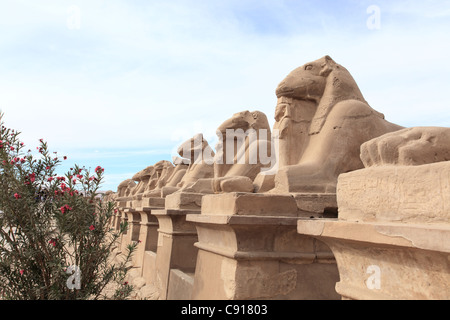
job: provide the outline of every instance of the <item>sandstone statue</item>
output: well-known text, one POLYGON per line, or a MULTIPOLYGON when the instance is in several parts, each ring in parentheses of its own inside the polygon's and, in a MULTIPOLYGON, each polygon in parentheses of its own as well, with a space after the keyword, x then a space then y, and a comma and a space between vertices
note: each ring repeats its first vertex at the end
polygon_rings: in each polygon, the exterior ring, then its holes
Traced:
POLYGON ((177 184, 180 182, 186 173, 189 165, 183 163, 183 159, 178 157, 174 157, 173 164, 169 164, 165 163, 165 167, 161 172, 161 178, 157 181, 156 186, 153 190, 149 190, 145 193, 145 197, 164 197, 178 190, 177 184))
POLYGON ((214 163, 214 179, 213 184, 214 192, 218 193, 223 192, 253 192, 255 188, 253 182, 259 173, 270 166, 272 158, 271 139, 271 131, 269 123, 265 114, 259 111, 244 111, 235 114, 229 119, 222 123, 217 130, 217 134, 219 137, 219 142, 216 147, 216 155, 214 163), (265 159, 260 158, 262 153, 265 159))
POLYGON ((292 192, 297 193, 332 193, 336 191, 337 178, 339 174, 363 168, 363 164, 360 158, 360 148, 363 143, 386 133, 399 130, 404 128, 385 120, 384 115, 371 108, 364 98, 351 74, 342 66, 333 61, 328 55, 294 70, 281 82, 276 91, 278 102, 276 109, 274 130, 279 132, 279 168, 275 178, 275 189, 269 192, 278 193, 292 192))
POLYGON ((436 127, 413 127, 390 133, 381 136, 364 143, 361 147, 361 159, 366 167, 389 165, 393 165, 414 166, 446 161, 450 161, 450 128, 436 127))
POLYGON ((177 191, 203 193, 210 193, 211 191, 210 183, 203 187, 199 180, 201 180, 213 178, 214 174, 214 169, 213 162, 215 153, 204 138, 202 134, 198 134, 185 142, 177 149, 179 156, 186 160, 185 163, 189 163, 187 170, 181 180, 176 186, 177 187, 164 188, 163 192, 169 191, 171 193, 177 191))
POLYGON ((131 194, 133 197, 133 199, 138 199, 138 197, 141 197, 145 189, 149 182, 150 178, 154 171, 154 166, 150 166, 136 173, 132 178, 133 181, 137 182, 137 185, 132 189, 131 194))
POLYGON ((118 199, 130 196, 131 193, 136 184, 132 179, 128 179, 122 182, 118 185, 117 196, 118 199))
POLYGON ((162 186, 164 186, 171 174, 175 167, 174 167, 170 161, 163 160, 154 164, 151 171, 150 176, 147 180, 148 181, 142 191, 142 197, 146 198, 151 197, 160 197, 160 190, 162 186))

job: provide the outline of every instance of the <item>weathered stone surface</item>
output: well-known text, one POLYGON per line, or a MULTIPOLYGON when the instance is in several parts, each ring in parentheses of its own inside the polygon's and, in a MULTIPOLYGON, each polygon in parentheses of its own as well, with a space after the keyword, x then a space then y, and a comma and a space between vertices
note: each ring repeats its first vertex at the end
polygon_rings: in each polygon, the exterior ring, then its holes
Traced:
POLYGON ((195 244, 199 249, 192 298, 197 299, 339 299, 334 287, 338 279, 338 272, 332 256, 328 248, 310 237, 296 235, 296 226, 297 218, 289 217, 277 217, 273 215, 262 216, 236 215, 202 215, 188 215, 187 220, 195 222, 200 240, 195 244))
POLYGON ((279 130, 279 170, 275 178, 275 192, 328 193, 336 192, 337 177, 342 173, 363 168, 360 156, 360 147, 362 143, 389 132, 396 131, 403 128, 385 120, 383 115, 371 108, 366 102, 353 78, 345 68, 327 56, 316 61, 308 63, 292 72, 280 84, 277 90, 278 103, 275 116, 276 121, 274 129, 279 130))
POLYGON ((343 220, 362 221, 387 221, 409 223, 448 223, 450 218, 450 161, 420 166, 393 166, 371 167, 366 169, 344 174, 339 177, 338 192, 339 218, 343 220))
POLYGON ((206 140, 204 139, 202 134, 199 134, 188 140, 179 147, 178 152, 181 157, 188 159, 190 163, 186 173, 178 184, 177 186, 183 190, 189 187, 200 179, 213 178, 214 174, 214 168, 211 163, 207 164, 204 160, 204 155, 209 154, 212 158, 214 155, 214 153, 206 140))
POLYGON ((391 165, 401 165, 412 166, 421 165, 450 160, 450 128, 434 127, 414 127, 387 134, 371 140, 363 144, 361 148, 361 158, 365 167, 391 165))
POLYGON ((299 220, 298 225, 298 233, 317 237, 330 246, 337 261, 340 273, 340 281, 336 286, 337 291, 345 298, 358 300, 365 299, 411 299, 415 300, 428 299, 441 299, 448 300, 450 296, 448 285, 450 281, 450 227, 446 226, 438 226, 430 224, 411 224, 387 222, 364 222, 321 220, 299 220))
POLYGON ((165 206, 166 209, 185 209, 200 210, 202 201, 203 194, 181 192, 177 192, 166 197, 165 206))
POLYGON ((269 168, 271 164, 270 159, 272 153, 271 134, 271 130, 266 115, 259 111, 244 111, 235 114, 229 119, 222 123, 217 130, 217 134, 219 137, 219 142, 216 146, 216 155, 214 163, 214 175, 215 181, 213 184, 215 193, 226 192, 254 192, 254 186, 250 187, 249 181, 253 182, 259 173, 265 168, 269 168), (260 148, 267 150, 262 150, 270 161, 264 164, 260 157, 261 153, 260 148))
POLYGON ((266 215, 270 215, 275 216, 279 215, 288 216, 297 216, 298 209, 294 198, 289 195, 270 195, 246 193, 226 193, 228 194, 212 195, 205 195, 202 200, 202 214, 219 215, 253 215, 257 216, 266 215))

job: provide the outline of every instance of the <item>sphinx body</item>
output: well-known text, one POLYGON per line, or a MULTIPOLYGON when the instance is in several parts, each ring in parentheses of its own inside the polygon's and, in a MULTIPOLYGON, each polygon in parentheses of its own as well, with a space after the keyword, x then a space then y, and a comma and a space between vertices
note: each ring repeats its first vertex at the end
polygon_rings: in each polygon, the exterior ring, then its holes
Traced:
POLYGON ((269 192, 278 193, 294 192, 303 193, 332 193, 336 191, 337 178, 339 174, 363 168, 363 164, 360 158, 360 146, 365 142, 387 133, 404 128, 385 120, 383 115, 371 108, 364 98, 352 76, 345 68, 326 56, 294 70, 281 82, 276 91, 278 102, 275 114, 276 123, 273 128, 279 131, 279 168, 275 178, 275 188, 269 192))
POLYGON ((180 145, 177 151, 183 161, 178 164, 184 168, 171 183, 162 189, 162 194, 165 195, 171 194, 177 192, 212 193, 211 184, 206 180, 214 177, 214 168, 212 164, 214 156, 214 153, 212 149, 204 138, 202 134, 198 134, 180 145))
POLYGON ((130 179, 127 179, 125 180, 119 184, 117 191, 117 199, 129 197, 132 192, 133 188, 135 188, 136 184, 134 180, 130 179))
POLYGON ((164 166, 161 172, 160 178, 158 179, 154 188, 148 190, 144 193, 144 197, 164 197, 178 190, 177 184, 180 183, 187 171, 188 165, 184 164, 181 158, 177 158, 173 160, 173 164, 164 163, 164 166))
POLYGON ((232 117, 221 124, 216 131, 219 138, 219 142, 216 147, 217 152, 214 163, 214 175, 213 188, 216 193, 225 192, 252 192, 255 190, 254 181, 258 174, 271 165, 272 157, 271 130, 266 115, 259 111, 243 111, 233 115, 232 117))
POLYGON ((437 162, 450 161, 450 128, 440 127, 413 127, 394 132, 389 133, 373 139, 365 143, 361 146, 361 159, 365 167, 393 165, 408 166, 415 166, 434 163, 437 162))

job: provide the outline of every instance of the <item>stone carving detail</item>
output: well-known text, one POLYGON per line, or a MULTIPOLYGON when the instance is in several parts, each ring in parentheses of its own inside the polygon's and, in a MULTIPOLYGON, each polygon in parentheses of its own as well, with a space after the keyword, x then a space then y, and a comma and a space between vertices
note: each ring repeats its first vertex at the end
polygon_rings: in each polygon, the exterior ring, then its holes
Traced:
MULTIPOLYGON (((206 140, 204 139, 203 134, 197 134, 192 138, 183 143, 178 149, 178 154, 183 158, 188 160, 189 165, 184 176, 177 185, 178 190, 188 192, 197 192, 202 193, 203 190, 199 190, 199 180, 214 178, 214 168, 212 164, 214 153, 206 140)), ((206 191, 210 191, 211 187, 206 187, 206 191)))
POLYGON ((450 160, 450 128, 434 127, 414 127, 387 134, 371 140, 365 143, 361 147, 361 159, 366 167, 389 165, 421 165, 450 160))
POLYGON ((403 129, 385 120, 383 115, 371 108, 365 100, 354 79, 346 69, 327 56, 294 70, 281 82, 276 91, 278 102, 275 114, 276 122, 274 128, 279 130, 280 137, 279 144, 279 170, 275 178, 275 192, 332 193, 336 191, 337 178, 339 174, 363 168, 363 164, 360 158, 360 147, 363 143, 386 133, 403 129))
POLYGON ((136 186, 136 183, 131 179, 127 179, 119 184, 118 188, 117 193, 118 198, 124 197, 128 197, 131 193, 132 189, 136 186))
POLYGON ((263 168, 267 168, 272 164, 271 153, 271 132, 268 120, 265 114, 259 111, 244 111, 235 114, 229 119, 222 123, 217 130, 217 134, 220 138, 216 148, 217 153, 214 163, 214 177, 213 188, 216 193, 225 192, 254 192, 253 182, 263 168), (226 134, 231 132, 236 135, 236 139, 226 134), (262 153, 266 159, 260 159, 262 153))

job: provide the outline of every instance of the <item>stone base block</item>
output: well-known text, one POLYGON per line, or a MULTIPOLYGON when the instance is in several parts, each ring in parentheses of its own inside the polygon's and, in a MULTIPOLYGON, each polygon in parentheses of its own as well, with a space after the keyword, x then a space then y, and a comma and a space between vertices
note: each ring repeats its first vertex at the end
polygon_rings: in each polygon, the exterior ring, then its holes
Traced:
MULTIPOLYGON (((186 221, 186 214, 199 214, 198 210, 167 209, 163 210, 153 210, 152 214, 159 220, 157 255, 156 258, 156 284, 160 291, 160 295, 161 299, 167 299, 168 293, 170 273, 172 269, 189 270, 193 272, 195 269, 195 265, 197 258, 197 249, 194 245, 198 238, 195 226, 190 222, 186 221)), ((183 197, 175 199, 187 199, 183 197)), ((181 204, 185 204, 183 201, 181 204)))
POLYGON ((187 210, 200 210, 202 204, 202 200, 203 194, 195 193, 178 192, 168 195, 165 199, 165 209, 173 209, 178 210, 182 209, 187 210))
POLYGON ((297 217, 321 217, 326 216, 330 217, 337 216, 336 194, 304 194, 300 193, 294 194, 266 194, 244 193, 226 193, 228 194, 209 195, 205 195, 202 200, 202 213, 214 215, 236 215, 259 216, 274 216, 297 217))
POLYGON ((190 300, 191 298, 194 281, 194 273, 186 273, 178 269, 171 269, 170 274, 167 300, 190 300))
POLYGON ((298 230, 300 234, 312 236, 325 242, 332 250, 336 258, 340 273, 340 281, 336 286, 337 292, 347 299, 364 300, 385 299, 420 300, 426 299, 437 300, 450 300, 450 227, 426 224, 419 224, 413 225, 401 223, 383 222, 355 222, 331 220, 298 220, 298 230))
POLYGON ((336 262, 329 248, 323 243, 309 236, 302 236, 297 233, 297 220, 306 214, 299 210, 296 199, 290 195, 230 193, 232 194, 207 195, 203 197, 201 214, 187 215, 187 220, 195 223, 199 239, 195 246, 199 249, 192 298, 197 299, 229 300, 254 299, 340 299, 334 288, 339 279, 336 262))
POLYGON ((411 223, 441 223, 448 224, 450 215, 450 161, 418 166, 394 166, 372 167, 341 175, 338 180, 338 191, 339 219, 355 221, 385 221, 411 223))
POLYGON ((143 263, 142 276, 145 280, 147 284, 152 285, 156 287, 156 252, 148 251, 147 250, 144 254, 143 263))

